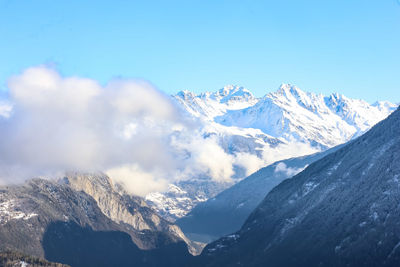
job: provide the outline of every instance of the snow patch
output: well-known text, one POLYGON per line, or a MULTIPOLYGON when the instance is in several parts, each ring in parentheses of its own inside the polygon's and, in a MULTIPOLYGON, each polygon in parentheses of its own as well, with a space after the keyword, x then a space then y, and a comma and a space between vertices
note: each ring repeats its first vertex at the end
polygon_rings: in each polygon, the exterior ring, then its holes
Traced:
POLYGON ((28 220, 34 217, 38 216, 38 214, 34 213, 26 213, 22 211, 17 200, 11 199, 12 200, 8 200, 1 202, 0 203, 0 224, 6 224, 8 221, 13 220, 18 220, 22 219, 24 220, 28 220))
POLYGON ((287 219, 286 219, 284 224, 280 232, 281 235, 283 235, 289 230, 299 223, 301 220, 299 216, 296 217, 287 219))
POLYGON ((241 208, 244 204, 245 203, 242 203, 238 204, 236 208, 241 208))
POLYGON ((239 237, 239 234, 234 234, 226 236, 227 239, 232 239, 236 241, 239 237))
POLYGON ((328 170, 327 175, 330 176, 333 172, 337 170, 337 168, 341 165, 342 161, 339 162, 330 168, 328 170))
POLYGON ((378 214, 375 210, 370 216, 374 221, 378 220, 379 218, 378 214))
POLYGON ((304 183, 303 190, 303 196, 307 195, 309 193, 319 185, 319 183, 311 182, 312 181, 308 182, 305 185, 304 183))

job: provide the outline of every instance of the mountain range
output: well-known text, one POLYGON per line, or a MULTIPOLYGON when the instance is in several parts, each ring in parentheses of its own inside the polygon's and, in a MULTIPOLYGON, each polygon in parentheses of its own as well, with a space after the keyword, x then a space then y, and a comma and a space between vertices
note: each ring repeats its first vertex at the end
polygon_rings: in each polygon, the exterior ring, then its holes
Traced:
POLYGON ((205 174, 201 177, 193 177, 171 184, 166 192, 154 192, 146 195, 146 201, 165 218, 171 221, 184 217, 189 212, 198 204, 214 197, 221 192, 252 173, 263 167, 278 161, 311 154, 342 144, 361 135, 396 109, 397 105, 386 101, 380 101, 370 104, 362 100, 348 98, 340 94, 335 93, 328 96, 305 92, 295 86, 283 83, 276 92, 269 93, 260 98, 255 97, 250 91, 242 87, 229 85, 215 92, 207 92, 198 94, 188 91, 182 91, 172 97, 180 108, 187 116, 201 121, 201 130, 204 138, 215 137, 219 145, 227 154, 232 155, 243 165, 234 165, 235 174, 232 181, 225 183, 217 182, 205 174))
POLYGON ((199 94, 183 91, 171 97, 185 116, 194 121, 204 140, 213 138, 221 150, 233 159, 234 171, 230 181, 219 181, 206 173, 180 180, 170 185, 167 192, 153 192, 144 198, 132 195, 126 188, 102 172, 67 172, 62 178, 50 179, 34 178, 23 183, 0 187, 0 249, 2 261, 15 263, 19 259, 40 262, 45 266, 60 263, 75 266, 261 266, 273 266, 395 266, 400 260, 399 208, 398 202, 400 110, 395 111, 397 106, 388 102, 377 102, 372 104, 335 94, 324 96, 304 92, 294 86, 282 85, 279 90, 260 98, 254 97, 245 87, 227 86, 217 92, 199 94))

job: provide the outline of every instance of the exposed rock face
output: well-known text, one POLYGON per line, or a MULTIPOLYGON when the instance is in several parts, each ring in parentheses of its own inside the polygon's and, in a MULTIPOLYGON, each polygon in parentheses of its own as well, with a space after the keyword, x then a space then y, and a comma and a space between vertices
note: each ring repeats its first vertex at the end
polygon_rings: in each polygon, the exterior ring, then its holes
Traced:
MULTIPOLYGON (((185 243, 176 233, 145 229, 135 229, 132 225, 122 222, 118 223, 113 221, 102 212, 94 198, 82 191, 77 191, 66 184, 40 179, 34 179, 22 185, 5 187, 0 188, 0 250, 20 251, 27 254, 45 258, 51 261, 61 262, 74 266, 105 266, 133 264, 135 266, 177 266, 190 256, 185 243)), ((103 179, 99 182, 107 181, 103 179)))
POLYGON ((258 207, 249 217, 240 230, 211 244, 204 249, 200 265, 205 266, 400 266, 400 260, 400 146, 400 110, 397 110, 385 120, 374 127, 368 132, 337 151, 312 164, 302 172, 290 179, 286 180, 272 190, 258 207))
POLYGON ((131 196, 118 192, 109 177, 102 173, 94 174, 70 173, 66 176, 65 180, 69 186, 78 191, 82 191, 93 197, 104 214, 115 222, 123 222, 132 226, 137 230, 164 230, 171 225, 167 223, 154 213, 140 197, 131 196))
MULTIPOLYGON (((143 231, 143 230, 156 231, 167 233, 173 242, 185 241, 188 245, 189 251, 193 254, 198 254, 202 244, 197 244, 191 241, 186 237, 178 226, 171 223, 160 217, 154 210, 147 206, 146 202, 142 198, 126 194, 122 188, 113 184, 111 180, 107 175, 100 173, 93 174, 87 173, 75 173, 69 172, 62 181, 67 184, 72 188, 78 191, 82 191, 94 198, 102 212, 108 217, 115 222, 128 224, 136 230, 143 231)), ((138 246, 144 249, 152 249, 151 245, 141 241, 138 246)))

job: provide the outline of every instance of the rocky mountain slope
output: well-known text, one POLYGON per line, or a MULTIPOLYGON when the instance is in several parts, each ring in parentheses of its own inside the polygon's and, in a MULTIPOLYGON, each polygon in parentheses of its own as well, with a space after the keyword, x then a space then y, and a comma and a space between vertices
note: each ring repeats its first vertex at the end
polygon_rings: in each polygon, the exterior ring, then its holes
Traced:
POLYGON ((263 168, 212 198, 204 202, 200 203, 185 216, 177 220, 176 224, 193 240, 209 243, 221 237, 238 231, 250 214, 260 203, 268 193, 272 189, 286 179, 290 178, 304 169, 310 164, 337 150, 341 146, 338 146, 326 151, 306 156, 279 161, 267 166, 263 168))
POLYGON ((246 221, 240 230, 213 243, 205 248, 200 261, 202 266, 370 266, 398 266, 400 262, 400 208, 399 204, 400 194, 400 110, 397 110, 385 120, 379 123, 364 135, 352 141, 337 151, 313 163, 300 173, 292 178, 286 180, 272 190, 246 221))
MULTIPOLYGON (((187 243, 189 250, 192 254, 198 254, 202 244, 197 244, 186 237, 178 226, 167 221, 161 217, 152 209, 147 205, 143 198, 127 194, 119 184, 114 185, 109 177, 102 173, 85 173, 69 172, 62 181, 77 191, 82 191, 91 196, 96 202, 102 212, 113 221, 119 223, 127 224, 131 226, 136 230, 141 231, 150 231, 161 232, 169 235, 173 242, 179 242, 183 240, 187 243)), ((138 246, 143 249, 150 249, 154 248, 154 244, 147 244, 147 240, 143 239, 138 242, 138 246)))
POLYGON ((187 91, 180 92, 173 97, 184 113, 201 121, 202 132, 205 139, 211 136, 216 137, 219 146, 227 153, 237 158, 239 162, 255 162, 250 169, 245 170, 243 166, 235 164, 235 173, 232 184, 221 184, 206 176, 187 179, 183 182, 177 182, 169 187, 168 192, 154 192, 145 197, 148 203, 164 217, 172 221, 182 217, 199 203, 211 198, 258 169, 277 161, 310 154, 330 148, 346 142, 360 135, 394 111, 397 105, 387 102, 378 102, 370 104, 362 100, 351 99, 339 94, 334 94, 327 96, 305 92, 295 86, 284 84, 275 92, 269 93, 261 98, 257 98, 248 90, 242 87, 234 86, 227 86, 215 92, 209 92, 197 94, 187 91))
POLYGON ((113 200, 118 197, 104 194, 105 203, 97 190, 98 184, 106 185, 110 180, 105 176, 94 175, 86 180, 85 176, 78 176, 67 178, 61 182, 57 182, 40 179, 34 179, 22 185, 17 185, 0 188, 0 251, 8 250, 21 252, 74 266, 106 266, 131 264, 135 266, 174 266, 179 265, 190 256, 187 245, 181 237, 179 228, 168 223, 157 217, 152 210, 145 206, 141 207, 139 203, 132 199, 121 202, 113 200), (91 188, 94 196, 98 196, 99 202, 85 192, 74 190, 67 182, 73 182, 76 190, 80 184, 85 189, 91 188), (119 221, 113 221, 109 217, 118 218, 119 214, 125 215, 129 218, 144 218, 136 220, 136 224, 125 223, 123 215, 119 221), (109 204, 108 208, 110 212, 107 217, 102 211, 107 212, 104 203, 109 204), (123 208, 127 208, 131 216, 127 215, 123 208), (101 202, 102 210, 97 204, 101 202), (113 209, 119 209, 122 213, 113 209), (120 204, 125 202, 126 206, 120 204))

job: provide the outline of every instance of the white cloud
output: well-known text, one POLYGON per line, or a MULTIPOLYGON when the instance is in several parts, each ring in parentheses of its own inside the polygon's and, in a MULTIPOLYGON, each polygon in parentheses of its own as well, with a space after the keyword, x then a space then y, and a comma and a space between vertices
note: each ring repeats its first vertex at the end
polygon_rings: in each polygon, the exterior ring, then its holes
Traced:
POLYGON ((249 153, 236 153, 235 156, 235 165, 242 167, 245 171, 245 175, 248 176, 261 168, 266 166, 267 165, 265 160, 254 155, 249 153))
POLYGON ((184 152, 184 154, 180 156, 187 158, 183 161, 185 166, 181 166, 181 170, 180 175, 183 179, 193 177, 206 175, 219 182, 232 182, 231 178, 234 173, 233 169, 234 157, 226 153, 220 146, 216 137, 212 136, 205 138, 203 138, 198 131, 197 133, 192 133, 191 136, 176 138, 173 143, 178 150, 184 152))
POLYGON ((1 101, 0 99, 0 117, 7 118, 9 118, 11 114, 12 109, 12 105, 11 104, 6 102, 7 101, 1 101))
POLYGON ((305 166, 301 168, 295 168, 287 167, 287 165, 285 163, 281 162, 279 162, 275 168, 274 172, 277 173, 284 173, 287 177, 291 177, 299 173, 305 169, 308 165, 305 166))
POLYGON ((5 120, 1 120, 0 146, 1 154, 1 179, 9 181, 18 181, 28 178, 27 176, 47 175, 62 170, 105 170, 127 164, 138 163, 145 171, 151 171, 154 166, 168 167, 174 160, 170 154, 168 144, 163 140, 166 133, 176 125, 183 123, 169 97, 160 92, 147 82, 134 80, 115 80, 103 87, 93 80, 75 77, 65 78, 61 76, 54 70, 43 66, 28 69, 21 74, 11 78, 8 83, 10 100, 13 104, 12 116, 5 120))
POLYGON ((233 173, 233 157, 225 153, 214 138, 203 138, 198 130, 199 124, 182 117, 169 96, 165 95, 149 83, 141 80, 114 80, 103 87, 93 80, 76 77, 63 77, 55 70, 42 66, 28 69, 21 74, 10 78, 8 84, 10 101, 13 105, 12 114, 6 119, 0 120, 0 149, 1 153, 0 164, 0 182, 19 182, 34 176, 51 176, 67 170, 88 171, 105 171, 115 180, 126 185, 128 191, 142 195, 154 190, 161 190, 170 182, 195 176, 207 175, 218 181, 229 181, 233 173))
MULTIPOLYGON (((292 142, 287 144, 285 143, 279 145, 275 147, 267 146, 262 148, 261 156, 257 156, 253 154, 247 153, 234 153, 235 159, 234 164, 243 168, 246 172, 246 176, 250 175, 261 168, 269 165, 273 163, 281 160, 305 155, 309 155, 321 151, 314 147, 313 147, 306 143, 296 142, 292 142)), ((288 176, 294 176, 290 173, 296 173, 297 169, 288 168, 285 172, 286 172, 288 176)), ((279 169, 278 167, 278 171, 282 171, 285 169, 279 169)))
POLYGON ((149 173, 144 171, 136 164, 127 164, 113 168, 106 171, 107 176, 113 177, 114 181, 122 185, 126 189, 128 193, 141 196, 144 196, 151 192, 159 191, 163 191, 168 185, 168 180, 162 178, 157 180, 157 177, 162 177, 162 175, 158 175, 155 173, 149 173))
POLYGON ((309 144, 295 141, 291 141, 293 142, 278 145, 277 147, 264 149, 262 155, 262 157, 266 163, 268 165, 283 159, 289 159, 287 158, 297 157, 305 155, 309 155, 320 151, 320 149, 313 147, 309 144))

